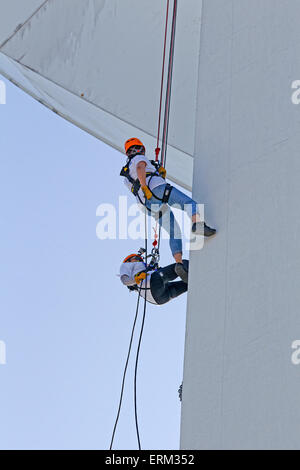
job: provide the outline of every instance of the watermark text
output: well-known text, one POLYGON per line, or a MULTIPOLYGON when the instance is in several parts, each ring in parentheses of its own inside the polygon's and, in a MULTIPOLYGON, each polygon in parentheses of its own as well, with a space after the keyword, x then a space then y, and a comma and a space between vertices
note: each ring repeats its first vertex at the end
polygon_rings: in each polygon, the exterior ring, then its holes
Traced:
POLYGON ((294 342, 293 340, 292 346, 291 346, 294 351, 291 357, 292 364, 295 365, 300 365, 300 340, 295 340, 294 342))
POLYGON ((0 104, 6 104, 6 85, 4 81, 2 80, 0 80, 0 104))
POLYGON ((0 340, 0 365, 5 365, 6 363, 6 345, 4 341, 0 340))
MULTIPOLYGON (((98 239, 103 240, 109 239, 114 240, 118 239, 123 240, 129 239, 134 240, 145 240, 145 210, 140 204, 134 203, 129 206, 127 196, 119 196, 119 207, 116 208, 113 204, 107 203, 103 203, 99 205, 96 211, 96 216, 100 218, 96 228, 96 234, 98 239)), ((176 204, 171 206, 161 206, 158 204, 153 204, 150 211, 146 213, 151 215, 152 224, 161 224, 162 229, 161 234, 161 239, 172 239, 176 250, 176 240, 185 243, 185 249, 196 250, 202 250, 204 243, 204 238, 200 225, 200 230, 195 234, 191 233, 192 205, 187 203, 183 208, 176 204)), ((204 204, 197 204, 197 220, 204 221, 204 204)), ((153 234, 153 226, 147 224, 150 233, 146 234, 149 239, 153 234)))

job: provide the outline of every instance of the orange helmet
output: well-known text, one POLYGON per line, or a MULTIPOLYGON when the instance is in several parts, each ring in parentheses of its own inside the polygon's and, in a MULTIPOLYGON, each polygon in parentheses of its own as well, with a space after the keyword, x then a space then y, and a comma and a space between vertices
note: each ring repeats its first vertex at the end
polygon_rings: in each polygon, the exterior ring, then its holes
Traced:
POLYGON ((131 254, 127 256, 123 261, 123 263, 127 263, 126 262, 130 261, 130 259, 134 258, 138 258, 142 263, 143 261, 143 259, 141 255, 137 254, 131 254))
POLYGON ((138 145, 136 146, 141 146, 145 148, 143 143, 137 138, 129 138, 125 143, 125 151, 126 155, 128 151, 132 146, 138 145))

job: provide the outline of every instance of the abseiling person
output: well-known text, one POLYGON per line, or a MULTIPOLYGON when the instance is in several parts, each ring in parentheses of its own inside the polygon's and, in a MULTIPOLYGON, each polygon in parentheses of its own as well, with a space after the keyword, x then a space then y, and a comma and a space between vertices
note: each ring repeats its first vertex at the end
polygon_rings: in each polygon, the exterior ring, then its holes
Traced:
POLYGON ((188 274, 189 264, 188 260, 183 260, 181 268, 176 270, 175 269, 177 265, 175 263, 159 269, 148 269, 142 257, 138 254, 131 254, 125 258, 120 268, 120 276, 121 282, 131 290, 136 290, 149 302, 156 305, 162 305, 188 291, 188 274), (176 280, 179 277, 183 278, 177 282, 176 280))
POLYGON ((145 156, 146 150, 142 142, 136 138, 130 138, 125 143, 125 152, 127 156, 127 160, 126 164, 122 169, 121 174, 124 178, 125 183, 128 188, 136 197, 139 203, 146 207, 151 215, 159 220, 160 225, 169 233, 170 239, 169 243, 172 254, 176 263, 175 270, 182 271, 183 262, 182 257, 182 234, 179 226, 170 207, 175 205, 183 210, 187 207, 191 207, 192 233, 196 235, 203 235, 210 238, 216 234, 216 230, 206 225, 206 223, 201 221, 196 202, 185 194, 165 181, 166 175, 166 170, 156 162, 150 160, 145 156))

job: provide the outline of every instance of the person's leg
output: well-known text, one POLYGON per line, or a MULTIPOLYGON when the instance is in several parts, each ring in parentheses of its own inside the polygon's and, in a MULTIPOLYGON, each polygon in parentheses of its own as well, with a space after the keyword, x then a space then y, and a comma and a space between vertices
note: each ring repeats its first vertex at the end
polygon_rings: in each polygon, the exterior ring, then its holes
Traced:
POLYGON ((181 191, 174 187, 173 188, 171 192, 168 204, 171 206, 174 205, 179 205, 182 210, 188 209, 186 208, 190 206, 189 213, 189 214, 192 218, 192 223, 200 221, 200 215, 198 211, 197 204, 194 200, 187 195, 185 194, 181 191))
POLYGON ((186 292, 188 288, 188 285, 182 281, 169 282, 163 285, 159 283, 153 274, 151 277, 151 292, 154 299, 158 305, 162 305, 186 292))
POLYGON ((154 299, 158 305, 162 305, 170 300, 170 297, 168 289, 166 289, 167 284, 164 280, 162 276, 160 276, 159 270, 151 275, 150 285, 151 291, 151 293, 154 299))
MULTIPOLYGON (((173 187, 170 194, 168 203, 169 207, 175 205, 180 207, 182 211, 187 210, 188 214, 191 218, 193 226, 193 231, 199 231, 202 233, 204 230, 204 235, 209 236, 216 232, 205 225, 202 221, 195 201, 183 192, 174 187, 173 187), (211 229, 213 233, 209 233, 211 229)), ((170 247, 175 260, 178 263, 182 263, 182 243, 179 251, 177 243, 173 243, 174 239, 181 239, 182 238, 180 229, 176 221, 170 214, 173 214, 171 209, 169 214, 166 210, 163 220, 163 225, 170 235, 170 247), (170 225, 170 229, 166 228, 170 225), (175 231, 176 235, 172 235, 175 231), (171 230, 173 233, 170 233, 171 230)), ((162 199, 166 188, 166 183, 153 189, 154 196, 146 202, 148 208, 152 208, 153 214, 158 214, 159 210, 162 206, 160 199, 162 199), (154 198, 156 195, 159 199, 154 198)))
MULTIPOLYGON (((170 206, 175 205, 179 205, 182 210, 184 210, 186 206, 190 205, 191 207, 190 214, 193 222, 200 221, 200 216, 197 211, 197 203, 191 198, 185 194, 181 191, 174 187, 173 187, 171 191, 168 203, 170 206)), ((153 189, 153 193, 160 199, 162 199, 166 188, 166 183, 153 189)), ((147 201, 147 206, 149 207, 153 205, 161 204, 161 202, 153 196, 150 200, 147 201)))
MULTIPOLYGON (((216 230, 209 227, 206 223, 202 221, 197 207, 197 203, 191 198, 181 191, 174 187, 173 187, 171 191, 168 203, 169 206, 177 205, 183 210, 188 210, 188 214, 191 218, 192 222, 192 232, 198 234, 196 233, 209 237, 216 235, 216 230)), ((153 192, 158 198, 162 199, 165 189, 166 183, 155 188, 153 192)), ((161 202, 153 196, 148 202, 149 206, 161 204, 161 202)))
POLYGON ((172 211, 168 206, 164 206, 162 215, 159 219, 159 223, 161 228, 165 229, 169 235, 169 243, 172 254, 176 263, 182 263, 182 239, 181 230, 179 225, 176 220, 172 211))
MULTIPOLYGON (((172 212, 167 204, 162 204, 162 202, 154 197, 146 201, 146 207, 151 210, 151 215, 159 223, 160 227, 165 229, 169 235, 169 243, 172 254, 176 263, 182 263, 182 240, 181 231, 179 226, 172 212)), ((162 199, 166 185, 165 184, 158 187, 154 189, 155 194, 161 199, 162 199)))
POLYGON ((171 206, 175 205, 179 206, 182 210, 188 210, 188 214, 191 218, 192 222, 192 232, 197 234, 197 233, 205 236, 210 237, 216 234, 216 230, 206 225, 206 223, 202 221, 197 207, 197 203, 191 198, 176 188, 173 187, 170 196, 168 204, 171 206))
POLYGON ((177 281, 175 282, 171 282, 165 287, 167 288, 169 293, 170 299, 173 299, 183 294, 183 293, 187 292, 188 288, 188 286, 185 282, 181 281, 177 281))
POLYGON ((188 283, 188 279, 189 263, 187 260, 183 260, 183 262, 181 263, 176 264, 175 269, 175 273, 176 273, 178 277, 180 277, 183 282, 187 284, 188 283))
POLYGON ((179 265, 178 263, 169 265, 165 267, 159 269, 157 272, 163 280, 165 282, 174 281, 177 277, 181 277, 182 280, 187 283, 188 279, 189 261, 187 260, 183 260, 183 262, 179 265), (181 269, 182 271, 179 270, 181 269))
MULTIPOLYGON (((169 279, 176 279, 177 275, 175 271, 175 264, 173 264, 160 269, 156 272, 152 274, 150 286, 152 295, 156 302, 160 305, 164 304, 173 298, 175 298, 187 291, 188 287, 187 283, 181 281, 173 282, 169 282, 169 279)), ((184 265, 188 270, 188 261, 184 259, 184 265)))
POLYGON ((157 271, 157 272, 163 280, 165 282, 167 282, 175 280, 178 276, 175 271, 175 267, 176 265, 175 263, 161 268, 157 271))
POLYGON ((177 264, 180 263, 178 264, 182 264, 182 252, 179 252, 174 254, 174 258, 177 264))
POLYGON ((161 228, 165 229, 169 236, 169 245, 173 256, 176 263, 182 263, 182 237, 180 227, 168 205, 164 204, 164 205, 160 204, 150 205, 148 200, 147 207, 151 208, 151 215, 159 224, 161 228))

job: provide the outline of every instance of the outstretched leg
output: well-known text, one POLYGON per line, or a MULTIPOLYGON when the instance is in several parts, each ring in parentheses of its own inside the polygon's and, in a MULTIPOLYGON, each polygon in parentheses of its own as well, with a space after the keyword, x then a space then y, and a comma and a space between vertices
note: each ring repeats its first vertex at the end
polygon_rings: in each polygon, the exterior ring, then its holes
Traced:
MULTIPOLYGON (((169 243, 172 254, 176 263, 182 263, 182 238, 181 229, 175 218, 173 213, 170 208, 167 204, 163 204, 153 197, 150 200, 146 201, 147 208, 151 210, 151 214, 163 229, 168 233, 169 237, 169 243)), ((164 193, 164 189, 166 185, 158 186, 154 191, 161 199, 164 193)))
POLYGON ((180 227, 175 218, 174 214, 168 206, 164 206, 162 213, 162 215, 159 220, 160 227, 167 231, 169 235, 169 243, 172 254, 176 263, 182 263, 182 236, 180 227))
POLYGON ((160 268, 157 273, 158 273, 162 280, 166 283, 170 281, 172 281, 179 277, 186 283, 188 282, 188 277, 189 261, 187 260, 183 260, 182 264, 180 263, 172 264, 163 268, 160 268))
POLYGON ((151 292, 153 297, 158 305, 162 305, 173 299, 186 292, 188 288, 188 285, 182 281, 168 282, 164 282, 162 278, 159 274, 159 272, 157 272, 151 275, 151 292))
POLYGON ((188 286, 185 282, 181 281, 176 281, 178 282, 171 282, 166 286, 169 292, 170 298, 171 299, 175 298, 181 295, 186 292, 187 292, 188 288, 188 286))
POLYGON ((205 222, 201 222, 200 215, 197 208, 197 203, 191 198, 176 188, 174 186, 170 194, 169 203, 170 206, 175 205, 179 205, 183 211, 190 206, 190 211, 189 215, 191 215, 192 223, 192 232, 198 234, 196 233, 209 237, 216 235, 216 230, 207 226, 205 222))

